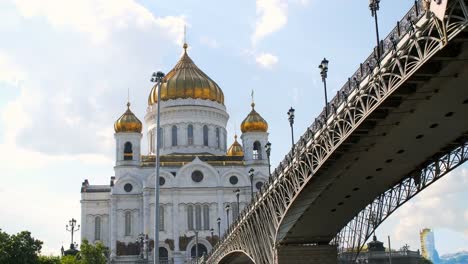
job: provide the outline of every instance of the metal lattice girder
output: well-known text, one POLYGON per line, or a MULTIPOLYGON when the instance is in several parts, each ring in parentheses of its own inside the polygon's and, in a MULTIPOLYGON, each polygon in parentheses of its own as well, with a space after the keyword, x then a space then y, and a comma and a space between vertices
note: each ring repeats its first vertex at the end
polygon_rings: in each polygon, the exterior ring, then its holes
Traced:
POLYGON ((340 246, 341 258, 355 261, 365 243, 371 236, 375 229, 400 207, 412 198, 438 180, 468 160, 468 134, 450 145, 453 146, 445 153, 437 157, 433 157, 433 161, 421 168, 410 173, 407 177, 385 192, 377 197, 360 212, 342 229, 333 242, 340 246))
MULTIPOLYGON (((380 66, 372 55, 365 61, 326 107, 330 108, 319 116, 275 170, 268 182, 255 196, 252 202, 241 213, 208 257, 207 263, 218 263, 226 256, 233 252, 242 252, 256 263, 275 263, 278 230, 285 216, 297 197, 313 177, 334 153, 378 108, 429 60, 468 26, 468 14, 465 0, 449 0, 446 20, 442 23, 423 8, 424 0, 420 0, 405 16, 384 41, 380 66)), ((401 186, 393 188, 382 194, 341 231, 340 235, 333 241, 340 243, 340 248, 361 248, 371 230, 365 219, 369 219, 370 211, 384 220, 398 203, 409 199, 415 195, 422 182, 429 182, 430 173, 423 177, 417 177, 408 182, 403 181, 401 186), (410 185, 415 179, 419 179, 418 185, 410 185)), ((442 172, 441 163, 437 162, 439 168, 442 172)))

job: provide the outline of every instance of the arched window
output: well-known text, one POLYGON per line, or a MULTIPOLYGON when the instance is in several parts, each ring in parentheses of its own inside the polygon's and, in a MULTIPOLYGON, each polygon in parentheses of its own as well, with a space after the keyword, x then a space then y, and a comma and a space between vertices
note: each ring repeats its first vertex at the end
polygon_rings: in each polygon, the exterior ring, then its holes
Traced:
POLYGON ((261 145, 259 141, 255 141, 253 145, 253 159, 256 160, 261 160, 262 158, 262 154, 261 145))
POLYGON ((193 258, 197 257, 201 257, 206 254, 207 254, 208 250, 207 249, 204 245, 199 243, 198 246, 198 256, 196 256, 196 245, 194 245, 191 249, 191 257, 193 258))
POLYGON ((95 233, 94 231, 95 235, 94 233, 95 240, 101 240, 101 219, 98 215, 96 218, 95 216, 95 233))
POLYGON ((203 138, 204 146, 208 146, 208 126, 204 125, 206 126, 203 126, 203 138))
POLYGON ((237 219, 239 210, 238 211, 238 206, 237 202, 235 202, 231 204, 232 212, 232 221, 235 221, 237 219))
POLYGON ((153 129, 151 130, 150 130, 148 134, 149 142, 149 151, 150 153, 154 153, 155 147, 155 143, 154 141, 155 137, 154 133, 154 129, 153 129))
POLYGON ((126 211, 128 212, 125 212, 125 236, 130 236, 131 234, 131 219, 132 221, 131 216, 132 216, 130 211, 126 211))
POLYGON ((220 136, 220 132, 219 128, 216 128, 216 136, 217 148, 220 148, 221 147, 220 136))
POLYGON ((188 125, 187 129, 188 145, 193 145, 193 125, 189 124, 191 125, 188 125))
POLYGON ((187 208, 187 216, 188 230, 192 230, 194 229, 193 226, 193 205, 188 205, 187 208))
POLYGON ((202 221, 202 216, 201 212, 202 210, 201 205, 197 204, 195 207, 195 226, 196 230, 201 230, 202 226, 201 225, 202 221))
POLYGON ((160 218, 159 225, 159 231, 164 231, 164 223, 165 215, 164 208, 163 206, 159 206, 159 220, 160 218))
MULTIPOLYGON (((160 146, 163 147, 164 147, 164 129, 161 127, 160 127, 158 135, 160 142, 160 146)), ((156 147, 156 142, 155 145, 156 147)))
POLYGON ((177 146, 177 126, 172 126, 172 146, 177 146))
POLYGON ((126 142, 124 145, 124 160, 133 160, 133 153, 132 144, 130 142, 126 142))
POLYGON ((209 215, 209 205, 204 205, 203 208, 203 230, 210 230, 209 215))

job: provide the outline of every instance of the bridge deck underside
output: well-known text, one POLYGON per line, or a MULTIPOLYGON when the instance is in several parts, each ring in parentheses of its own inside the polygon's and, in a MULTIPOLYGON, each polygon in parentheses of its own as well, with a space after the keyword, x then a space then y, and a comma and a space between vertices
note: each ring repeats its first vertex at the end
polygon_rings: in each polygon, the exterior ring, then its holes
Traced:
POLYGON ((399 88, 360 125, 346 141, 333 154, 314 176, 292 205, 280 228, 279 235, 280 244, 327 243, 359 212, 376 197, 390 188, 407 176, 411 172, 428 162, 449 144, 468 131, 468 43, 464 42, 463 34, 459 39, 451 43, 437 54, 399 88), (302 215, 295 221, 297 215, 302 215))

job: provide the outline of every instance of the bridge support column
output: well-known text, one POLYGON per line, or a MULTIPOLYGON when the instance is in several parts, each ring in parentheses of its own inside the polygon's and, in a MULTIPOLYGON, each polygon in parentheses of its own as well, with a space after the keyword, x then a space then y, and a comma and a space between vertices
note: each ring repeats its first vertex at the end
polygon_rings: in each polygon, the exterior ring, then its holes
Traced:
POLYGON ((309 246, 293 245, 288 246, 281 246, 277 248, 277 264, 337 264, 337 247, 328 245, 309 246))

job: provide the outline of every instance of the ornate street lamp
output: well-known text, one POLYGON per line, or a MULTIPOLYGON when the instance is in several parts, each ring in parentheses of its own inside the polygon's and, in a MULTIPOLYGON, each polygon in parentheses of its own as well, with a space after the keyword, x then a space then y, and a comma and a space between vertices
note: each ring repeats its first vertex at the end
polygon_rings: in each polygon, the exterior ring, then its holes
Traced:
POLYGON ((268 163, 269 175, 271 178, 271 169, 270 160, 271 148, 271 144, 270 142, 267 142, 266 146, 265 144, 266 155, 267 153, 268 163))
POLYGON ((154 264, 159 263, 159 224, 160 226, 159 219, 159 195, 160 187, 159 182, 160 176, 159 172, 160 168, 160 142, 161 138, 160 133, 160 116, 161 94, 161 85, 163 81, 165 74, 159 70, 157 73, 153 73, 151 80, 151 82, 155 82, 157 86, 157 107, 156 124, 157 122, 156 129, 157 134, 156 141, 156 158, 155 165, 156 169, 155 186, 155 220, 154 241, 155 245, 154 246, 154 264))
POLYGON ((249 175, 251 186, 251 199, 253 199, 253 187, 254 171, 255 171, 252 167, 249 171, 249 175))
POLYGON ((145 255, 145 250, 147 247, 148 240, 148 236, 142 233, 140 233, 137 238, 136 242, 139 244, 140 252, 140 259, 145 259, 148 257, 146 256, 145 255))
POLYGON ((73 217, 70 221, 69 219, 69 225, 66 225, 66 230, 71 233, 71 240, 70 249, 74 250, 75 249, 74 238, 74 233, 80 230, 80 225, 76 225, 77 223, 77 222, 73 217))
POLYGON ((292 145, 294 148, 294 132, 293 127, 295 115, 294 116, 295 109, 294 109, 291 107, 287 113, 288 115, 288 119, 290 124, 291 130, 291 135, 292 145))
POLYGON ((214 229, 212 228, 210 229, 211 235, 211 241, 213 244, 213 239, 214 229))
POLYGON ((218 239, 222 238, 221 237, 221 229, 220 231, 221 225, 221 218, 219 217, 217 218, 218 230, 218 239))
POLYGON ((328 117, 328 106, 327 91, 327 87, 326 78, 327 80, 328 67, 329 61, 325 58, 324 58, 319 66, 320 72, 324 86, 325 104, 325 109, 326 117, 328 117))
POLYGON ((236 196, 237 202, 237 214, 239 217, 240 211, 240 189, 236 189, 234 192, 236 196))
POLYGON ((229 215, 230 205, 229 204, 225 206, 227 217, 227 227, 228 229, 230 224, 229 221, 229 215))
POLYGON ((375 20, 376 33, 377 43, 377 56, 378 64, 380 64, 381 55, 380 40, 379 33, 378 20, 377 11, 379 10, 379 6, 380 0, 369 0, 369 7, 371 11, 371 13, 375 20))

